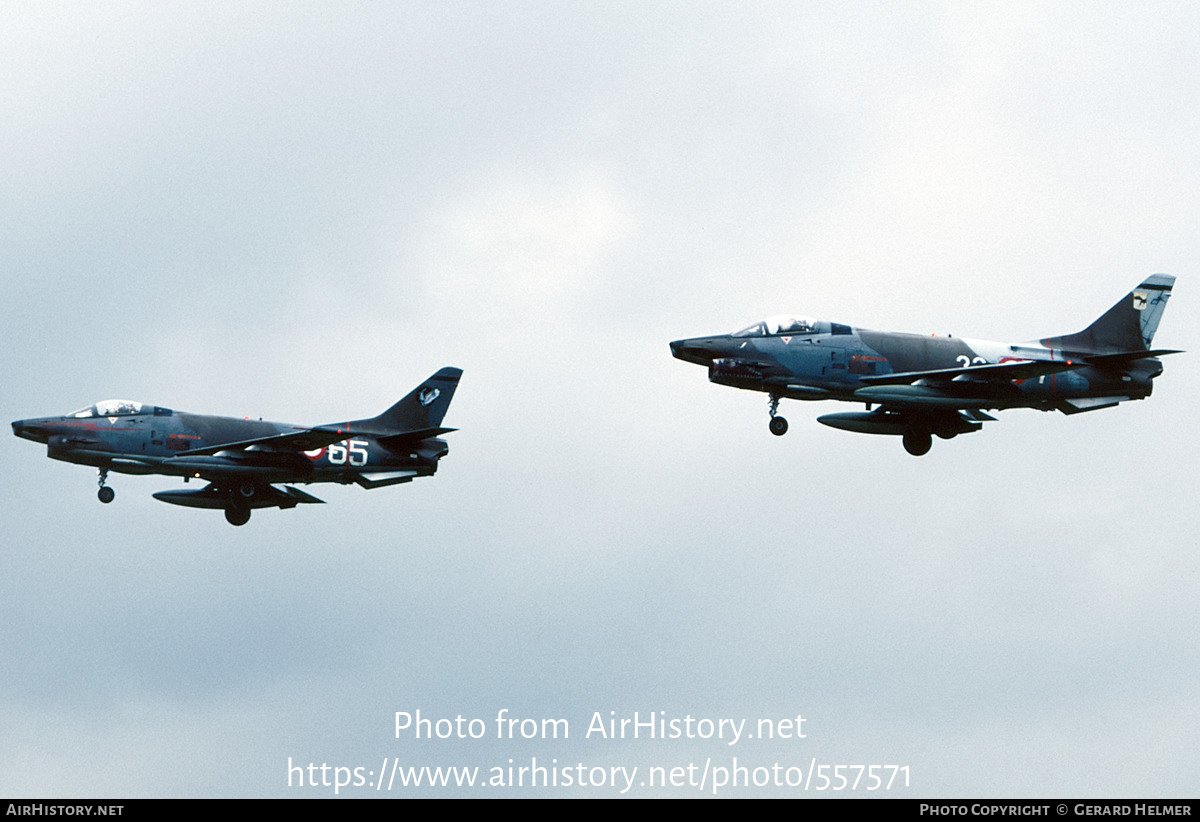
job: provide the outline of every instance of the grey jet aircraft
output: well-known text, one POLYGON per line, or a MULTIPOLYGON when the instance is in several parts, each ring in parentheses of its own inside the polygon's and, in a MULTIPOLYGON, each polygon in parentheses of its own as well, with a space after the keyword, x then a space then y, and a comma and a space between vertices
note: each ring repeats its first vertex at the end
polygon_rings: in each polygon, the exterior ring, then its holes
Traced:
POLYGON ((1023 407, 1072 414, 1116 406, 1120 402, 1148 397, 1163 368, 1157 357, 1180 351, 1150 349, 1174 281, 1172 275, 1152 275, 1081 332, 1020 343, 989 342, 955 337, 872 331, 837 323, 790 316, 767 319, 732 334, 684 339, 669 343, 674 357, 707 367, 710 382, 769 394, 770 432, 783 436, 789 425, 777 412, 780 399, 835 400, 865 403, 866 411, 823 415, 817 420, 827 426, 855 432, 902 436, 905 449, 917 457, 930 451, 933 435, 945 439, 979 430, 984 422, 996 419, 984 411, 1023 407))
POLYGON ((152 495, 165 502, 195 508, 224 509, 227 520, 236 527, 248 522, 253 508, 294 508, 297 504, 324 502, 288 483, 354 483, 369 489, 407 482, 436 472, 439 459, 448 453, 448 444, 438 436, 457 429, 440 427, 462 373, 459 368, 441 368, 391 408, 376 417, 313 427, 189 413, 123 400, 103 401, 66 415, 13 421, 14 435, 46 444, 48 457, 99 468, 99 500, 109 504, 116 494, 106 483, 108 471, 130 474, 159 474, 207 480, 207 486, 197 490, 168 490, 152 495))

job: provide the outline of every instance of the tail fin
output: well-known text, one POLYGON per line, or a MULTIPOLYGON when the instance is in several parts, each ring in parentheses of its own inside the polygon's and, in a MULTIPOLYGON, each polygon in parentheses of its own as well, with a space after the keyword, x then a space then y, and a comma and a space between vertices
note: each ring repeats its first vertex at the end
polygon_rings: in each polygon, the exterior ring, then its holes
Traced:
POLYGON ((1084 330, 1073 334, 1043 339, 1039 341, 1048 347, 1079 352, 1127 352, 1148 351, 1169 297, 1175 278, 1164 274, 1153 274, 1084 330))
POLYGON ((434 436, 452 429, 440 428, 462 373, 462 369, 447 367, 439 370, 386 411, 376 417, 340 424, 348 428, 380 437, 417 434, 425 436, 434 436))

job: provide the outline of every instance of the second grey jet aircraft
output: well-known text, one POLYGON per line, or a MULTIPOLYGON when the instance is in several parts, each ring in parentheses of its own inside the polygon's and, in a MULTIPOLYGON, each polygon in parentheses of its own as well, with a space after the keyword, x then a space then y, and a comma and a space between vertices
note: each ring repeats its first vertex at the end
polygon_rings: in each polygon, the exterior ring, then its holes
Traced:
POLYGON ((294 508, 297 504, 323 501, 286 483, 351 482, 370 489, 406 482, 436 473, 439 459, 448 453, 448 444, 438 436, 457 429, 440 427, 462 373, 459 368, 442 368, 385 412, 376 417, 313 427, 188 413, 131 401, 108 400, 66 415, 13 421, 14 435, 46 444, 48 457, 99 468, 99 500, 109 504, 116 494, 106 483, 109 470, 129 474, 158 474, 205 479, 209 484, 202 489, 161 491, 152 495, 161 501, 188 507, 222 509, 232 525, 246 524, 253 508, 294 508))
POLYGON ((933 435, 946 439, 980 430, 983 422, 995 420, 984 411, 1024 407, 1072 414, 1115 406, 1120 402, 1148 397, 1163 367, 1157 357, 1179 351, 1149 348, 1174 284, 1174 277, 1158 274, 1150 276, 1083 331, 1021 343, 992 342, 951 337, 872 331, 838 323, 788 316, 768 319, 731 334, 684 339, 669 343, 674 357, 705 366, 713 383, 768 393, 770 400, 770 431, 779 436, 787 432, 787 421, 776 413, 780 399, 847 401, 865 403, 867 411, 818 416, 818 423, 849 431, 902 436, 905 449, 917 457, 930 451, 933 435))

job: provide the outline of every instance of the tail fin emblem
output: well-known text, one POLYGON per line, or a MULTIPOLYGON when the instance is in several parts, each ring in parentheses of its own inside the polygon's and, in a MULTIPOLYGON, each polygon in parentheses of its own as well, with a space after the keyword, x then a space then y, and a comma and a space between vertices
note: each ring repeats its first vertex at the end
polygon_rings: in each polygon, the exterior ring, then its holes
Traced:
POLYGON ((1133 294, 1133 308, 1138 311, 1145 310, 1148 304, 1148 295, 1146 292, 1136 291, 1133 294))
POLYGON ((418 399, 422 406, 427 406, 434 402, 440 394, 439 390, 435 388, 426 388, 419 394, 418 399))

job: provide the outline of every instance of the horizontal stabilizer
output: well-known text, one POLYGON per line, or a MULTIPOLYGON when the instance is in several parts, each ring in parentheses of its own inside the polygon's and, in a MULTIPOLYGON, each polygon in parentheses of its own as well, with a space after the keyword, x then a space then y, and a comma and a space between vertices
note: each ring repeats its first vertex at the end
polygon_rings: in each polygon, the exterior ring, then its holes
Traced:
POLYGON ((379 443, 393 450, 411 443, 459 430, 455 428, 438 427, 406 432, 378 438, 379 443))
POLYGON ((1082 397, 1062 400, 1057 406, 1059 411, 1067 415, 1113 407, 1124 401, 1128 401, 1132 398, 1125 396, 1111 396, 1109 397, 1082 397))
POLYGON ((423 475, 420 471, 409 469, 369 472, 359 473, 354 479, 355 483, 366 489, 373 489, 412 481, 415 477, 423 475))
POLYGON ((1153 350, 1128 352, 1100 355, 1084 355, 1089 364, 1102 368, 1121 367, 1138 360, 1147 359, 1178 353, 1185 353, 1180 350, 1159 349, 1153 350))

